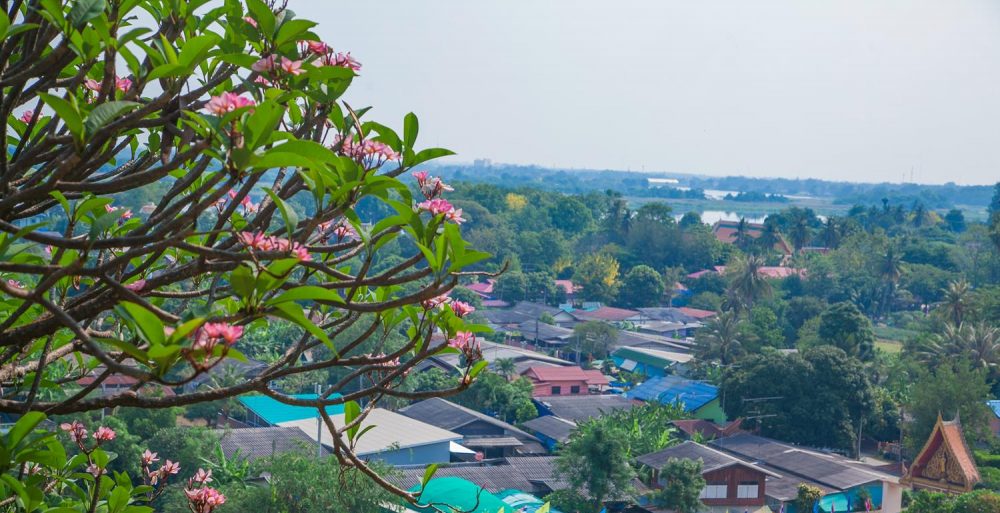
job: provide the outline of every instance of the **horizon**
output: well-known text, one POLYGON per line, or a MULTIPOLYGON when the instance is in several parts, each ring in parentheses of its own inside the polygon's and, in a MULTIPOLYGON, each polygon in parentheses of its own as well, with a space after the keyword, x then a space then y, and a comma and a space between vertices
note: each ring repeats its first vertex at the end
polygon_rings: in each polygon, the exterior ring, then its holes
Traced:
POLYGON ((885 2, 874 4, 859 1, 817 4, 780 0, 750 5, 729 0, 700 4, 630 0, 610 6, 593 0, 490 4, 440 0, 425 2, 331 3, 314 0, 291 0, 290 8, 320 22, 317 33, 339 50, 349 51, 364 64, 347 101, 359 105, 378 104, 378 118, 398 121, 411 109, 434 139, 423 142, 456 150, 455 161, 482 159, 563 169, 598 168, 714 176, 738 176, 859 182, 988 185, 1000 178, 999 98, 993 92, 1000 75, 1000 5, 983 0, 885 2))

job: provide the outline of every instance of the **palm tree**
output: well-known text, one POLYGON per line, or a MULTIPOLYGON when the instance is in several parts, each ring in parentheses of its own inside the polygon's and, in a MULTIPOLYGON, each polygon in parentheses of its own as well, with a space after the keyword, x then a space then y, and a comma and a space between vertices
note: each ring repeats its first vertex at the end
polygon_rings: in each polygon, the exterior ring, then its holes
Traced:
POLYGON ((759 255, 749 255, 738 262, 727 293, 728 308, 736 310, 749 310, 759 298, 766 297, 771 294, 771 285, 760 272, 760 268, 764 266, 764 261, 759 255))
POLYGON ((1000 363, 1000 332, 997 328, 983 323, 970 326, 965 332, 965 337, 963 341, 965 346, 965 353, 975 368, 983 368, 992 373, 1000 363))
POLYGON ((735 241, 736 246, 745 251, 748 247, 750 242, 749 229, 749 224, 745 217, 741 217, 737 225, 735 233, 735 241))
POLYGON ((841 237, 840 230, 837 219, 831 216, 827 220, 824 226, 822 237, 824 246, 831 249, 835 249, 839 246, 841 237))
POLYGON ((878 273, 883 283, 883 295, 881 309, 881 313, 887 313, 895 296, 896 287, 903 273, 903 264, 899 255, 890 245, 886 253, 879 262, 878 273))
POLYGON ((804 214, 797 216, 791 230, 791 237, 795 251, 799 250, 807 244, 811 236, 810 229, 808 224, 809 218, 804 214))
POLYGON ((705 326, 697 332, 695 347, 697 357, 701 360, 717 360, 723 365, 728 365, 734 362, 743 351, 739 330, 739 313, 732 311, 724 311, 707 322, 705 326))
POLYGON ((950 322, 955 325, 962 325, 968 306, 970 287, 968 282, 964 278, 957 281, 951 281, 944 290, 944 298, 942 302, 950 322))
POLYGON ((492 362, 492 366, 495 372, 505 377, 510 382, 511 377, 516 374, 516 368, 514 360, 510 358, 498 358, 492 362))

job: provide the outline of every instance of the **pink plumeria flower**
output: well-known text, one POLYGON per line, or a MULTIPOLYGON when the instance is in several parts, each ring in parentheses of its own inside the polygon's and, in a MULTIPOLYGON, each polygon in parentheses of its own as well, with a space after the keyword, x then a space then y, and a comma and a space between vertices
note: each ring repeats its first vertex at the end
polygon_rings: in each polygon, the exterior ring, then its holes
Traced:
POLYGON ((206 105, 205 110, 210 113, 221 116, 234 111, 240 108, 254 106, 255 104, 254 100, 236 94, 231 92, 225 92, 221 95, 212 97, 206 105))
POLYGON ((93 438, 99 442, 112 441, 116 436, 115 431, 105 426, 101 426, 92 434, 93 438))
POLYGON ((87 473, 92 475, 97 478, 104 474, 104 470, 95 464, 91 462, 86 468, 87 473))
POLYGON ((254 83, 262 85, 266 87, 270 87, 273 86, 273 83, 262 75, 258 75, 254 80, 254 83))
POLYGON ((92 91, 99 92, 101 89, 101 83, 93 79, 88 78, 84 80, 84 87, 92 91))
POLYGON ((126 92, 131 88, 133 84, 131 80, 127 78, 116 78, 115 83, 115 88, 122 92, 126 92))
POLYGON ((164 464, 160 469, 163 474, 169 474, 174 475, 178 473, 180 469, 179 463, 173 462, 171 460, 167 459, 164 464))
POLYGON ((264 73, 272 71, 275 69, 275 57, 272 55, 268 55, 263 57, 254 63, 251 67, 252 70, 259 73, 264 73))
POLYGON ((127 220, 133 217, 133 212, 129 209, 127 209, 122 212, 121 217, 123 220, 127 220))
POLYGON ((212 476, 212 470, 205 470, 200 467, 192 478, 193 481, 201 484, 205 484, 213 481, 212 476))
POLYGON ((347 68, 358 72, 361 68, 361 63, 359 62, 351 56, 350 52, 346 53, 333 53, 325 55, 321 61, 321 64, 328 66, 335 66, 347 68))
POLYGON ((416 178, 418 185, 422 187, 428 178, 430 174, 426 171, 416 171, 411 174, 416 178))
POLYGON ((206 323, 200 329, 201 335, 217 341, 221 339, 228 345, 232 345, 243 335, 244 329, 242 326, 232 325, 228 323, 222 322, 220 323, 206 323))
POLYGON ((23 289, 24 287, 22 283, 16 280, 12 279, 8 279, 7 281, 7 285, 12 288, 19 289, 23 289))
POLYGON ((253 27, 258 29, 258 24, 256 20, 253 18, 249 16, 245 16, 244 18, 243 16, 243 20, 253 27))
POLYGON ((436 216, 446 214, 453 210, 453 206, 447 200, 441 199, 433 199, 422 202, 417 205, 419 209, 425 210, 436 216))
POLYGON ((296 243, 293 245, 292 252, 293 256, 299 260, 304 262, 311 261, 311 256, 306 247, 300 244, 296 243))
POLYGON ((106 213, 111 213, 118 209, 116 208, 111 206, 111 204, 105 204, 104 207, 106 213))
POLYGON ((475 311, 474 307, 467 303, 462 301, 452 301, 449 306, 457 317, 463 317, 466 315, 475 311))
POLYGON ((464 351, 470 348, 472 343, 475 341, 475 335, 470 332, 457 332, 454 337, 448 340, 448 346, 464 351))
POLYGON ((129 290, 134 292, 138 292, 145 288, 146 284, 146 279, 141 279, 134 282, 125 285, 125 288, 129 290))
POLYGON ((142 454, 141 459, 143 465, 148 467, 153 463, 159 461, 158 454, 147 449, 146 449, 144 453, 142 454))
POLYGON ((422 301, 422 305, 425 309, 429 310, 441 305, 444 305, 452 300, 447 294, 443 294, 438 296, 422 301))
POLYGON ((346 239, 355 239, 359 237, 355 229, 350 225, 345 223, 341 223, 334 228, 332 233, 338 238, 338 241, 346 239))
POLYGON ((71 423, 64 423, 60 424, 60 429, 69 433, 72 440, 79 444, 85 440, 87 433, 87 431, 81 422, 75 420, 71 423))
POLYGON ((26 110, 19 118, 19 120, 25 123, 30 123, 35 117, 37 113, 33 110, 26 110))
POLYGON ((293 75, 298 75, 304 73, 304 70, 301 69, 302 64, 302 60, 291 60, 286 57, 282 57, 280 66, 282 70, 286 73, 293 75))
POLYGON ((224 504, 226 500, 224 495, 213 488, 207 487, 201 488, 186 488, 184 491, 191 508, 194 513, 212 513, 215 509, 224 504))
POLYGON ((462 209, 453 209, 445 214, 445 219, 452 222, 456 224, 461 224, 467 220, 462 217, 462 209))
POLYGON ((324 55, 330 52, 330 48, 326 43, 318 41, 305 41, 306 49, 311 53, 317 55, 324 55))

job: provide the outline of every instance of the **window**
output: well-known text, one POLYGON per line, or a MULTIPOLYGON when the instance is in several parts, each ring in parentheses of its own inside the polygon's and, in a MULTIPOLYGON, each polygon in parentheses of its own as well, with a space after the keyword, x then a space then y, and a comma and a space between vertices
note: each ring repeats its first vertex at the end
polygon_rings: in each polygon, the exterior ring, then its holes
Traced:
POLYGON ((723 499, 727 498, 727 491, 728 487, 726 483, 722 482, 709 482, 700 495, 700 499, 723 499))
POLYGON ((740 482, 737 489, 737 498, 744 499, 753 499, 758 498, 758 493, 759 487, 757 482, 740 482))
POLYGON ((570 388, 570 392, 572 395, 579 394, 580 392, 580 386, 571 386, 570 388))
POLYGON ((553 386, 552 385, 551 390, 552 395, 561 395, 561 386, 553 386))

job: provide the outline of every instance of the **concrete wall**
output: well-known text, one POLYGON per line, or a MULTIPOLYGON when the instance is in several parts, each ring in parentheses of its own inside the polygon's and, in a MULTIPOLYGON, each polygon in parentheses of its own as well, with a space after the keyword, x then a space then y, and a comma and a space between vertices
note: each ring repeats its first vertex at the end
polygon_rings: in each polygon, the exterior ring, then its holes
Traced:
POLYGON ((882 504, 881 513, 900 513, 902 510, 902 493, 903 489, 902 485, 888 482, 883 482, 882 504))
POLYGON ((368 460, 379 460, 392 465, 426 465, 434 463, 448 463, 450 460, 450 442, 440 442, 440 443, 408 448, 393 450, 372 454, 363 455, 363 459, 368 460))

